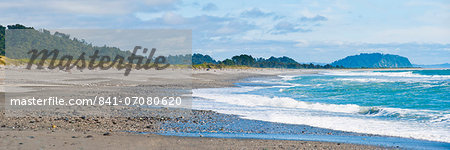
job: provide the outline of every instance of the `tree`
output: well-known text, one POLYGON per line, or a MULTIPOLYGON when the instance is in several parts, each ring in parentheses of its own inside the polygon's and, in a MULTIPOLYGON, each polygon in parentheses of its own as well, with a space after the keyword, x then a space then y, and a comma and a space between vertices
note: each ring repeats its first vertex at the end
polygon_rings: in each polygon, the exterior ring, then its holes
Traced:
POLYGON ((252 66, 255 64, 256 60, 252 56, 244 54, 237 56, 233 56, 232 58, 233 62, 237 65, 252 66))
POLYGON ((196 53, 197 54, 193 54, 192 57, 192 63, 193 65, 202 64, 206 63, 217 64, 217 61, 212 58, 208 55, 204 55, 196 53))
POLYGON ((4 34, 5 36, 6 27, 3 27, 1 24, 0 26, 0 54, 1 56, 5 56, 5 38, 4 34))
POLYGON ((19 24, 15 24, 17 25, 7 25, 8 29, 35 29, 32 27, 27 27, 23 25, 19 24))
POLYGON ((229 66, 234 65, 236 64, 230 59, 226 59, 220 63, 225 65, 229 66))

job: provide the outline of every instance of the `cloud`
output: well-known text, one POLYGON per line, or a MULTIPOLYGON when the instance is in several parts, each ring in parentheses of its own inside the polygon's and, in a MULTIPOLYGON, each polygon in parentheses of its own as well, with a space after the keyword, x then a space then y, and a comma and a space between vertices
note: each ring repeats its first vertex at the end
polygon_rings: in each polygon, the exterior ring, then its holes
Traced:
POLYGON ((270 16, 275 14, 270 12, 265 12, 261 10, 258 8, 251 8, 253 9, 243 11, 240 15, 241 17, 250 18, 265 17, 270 16))
POLYGON ((329 20, 325 17, 320 15, 317 15, 313 17, 306 17, 304 16, 299 19, 300 21, 305 22, 314 22, 321 21, 325 21, 329 20))
POLYGON ((246 32, 255 28, 255 25, 251 24, 246 21, 232 21, 225 23, 222 27, 218 29, 216 33, 224 35, 236 34, 246 32))
POLYGON ((277 24, 276 24, 272 30, 272 33, 275 34, 281 34, 295 32, 309 32, 313 30, 309 29, 306 29, 300 26, 300 24, 296 24, 286 21, 282 21, 277 24))
POLYGON ((209 3, 205 5, 202 7, 203 12, 204 11, 211 11, 218 10, 218 8, 215 4, 211 3, 209 3))
MULTIPOLYGON (((283 20, 274 25, 270 33, 275 34, 282 34, 300 32, 311 32, 313 28, 322 25, 317 22, 323 21, 327 21, 328 20, 326 17, 319 15, 317 15, 313 17, 302 16, 301 18, 292 20, 290 21, 283 20)), ((286 19, 284 18, 278 18, 281 19, 286 19)))
POLYGON ((77 1, 59 0, 43 0, 39 1, 39 6, 37 6, 35 1, 29 0, 18 0, 5 2, 0 1, 0 22, 5 25, 18 23, 37 28, 133 28, 141 25, 141 20, 137 18, 135 14, 140 12, 153 13, 158 13, 170 11, 176 11, 181 4, 181 0, 131 0, 127 1, 121 0, 81 0, 77 1))
POLYGON ((160 27, 165 28, 188 29, 193 29, 193 36, 197 37, 196 41, 197 40, 206 40, 216 38, 222 36, 228 36, 232 35, 241 34, 256 28, 256 26, 252 24, 247 21, 236 18, 221 16, 202 15, 190 17, 185 17, 179 14, 171 12, 168 12, 159 17, 154 18, 143 22, 144 26, 158 28, 160 27))

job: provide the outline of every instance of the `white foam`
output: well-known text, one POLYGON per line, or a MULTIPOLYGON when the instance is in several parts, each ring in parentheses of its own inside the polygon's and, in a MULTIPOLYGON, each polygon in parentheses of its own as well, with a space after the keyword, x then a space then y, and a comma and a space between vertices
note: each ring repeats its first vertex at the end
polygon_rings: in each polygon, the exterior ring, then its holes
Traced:
MULTIPOLYGON (((194 90, 193 95, 195 97, 202 97, 202 98, 214 100, 218 102, 224 102, 230 104, 242 106, 255 107, 255 106, 266 107, 292 108, 298 108, 314 110, 327 111, 331 112, 352 113, 356 113, 360 112, 361 107, 357 105, 352 104, 342 105, 329 104, 313 103, 298 101, 288 97, 269 97, 257 95, 247 94, 242 94, 220 93, 216 93, 209 91, 214 89, 201 89, 197 90, 194 90)), ((232 91, 230 90, 222 90, 225 91, 232 91)))
POLYGON ((240 115, 246 114, 244 118, 274 122, 293 124, 301 124, 324 128, 336 130, 372 134, 403 137, 410 138, 446 142, 450 142, 450 136, 448 128, 444 126, 434 126, 427 124, 421 124, 419 123, 415 124, 405 121, 389 121, 373 119, 366 119, 350 117, 313 115, 304 113, 305 112, 286 111, 269 110, 264 112, 249 111, 247 112, 228 112, 240 115))
POLYGON ((279 75, 277 76, 282 78, 282 80, 287 81, 294 80, 295 77, 298 77, 298 75, 279 75))
POLYGON ((410 115, 425 116, 432 117, 435 112, 427 112, 427 110, 415 110, 391 108, 379 108, 363 107, 351 104, 345 105, 314 103, 299 101, 286 97, 268 97, 259 95, 245 94, 233 94, 233 91, 248 91, 249 87, 241 88, 221 88, 220 90, 214 89, 197 89, 192 92, 195 97, 201 97, 208 100, 198 100, 194 101, 194 109, 213 110, 222 113, 239 115, 245 118, 265 121, 294 124, 301 124, 330 129, 353 132, 384 135, 446 142, 450 142, 450 135, 448 127, 448 114, 442 115, 427 122, 415 122, 404 120, 390 121, 377 119, 369 116, 374 116, 396 114, 405 116, 410 115), (364 115, 360 113, 373 109, 379 111, 374 114, 364 115), (439 123, 432 123, 434 121, 439 123))

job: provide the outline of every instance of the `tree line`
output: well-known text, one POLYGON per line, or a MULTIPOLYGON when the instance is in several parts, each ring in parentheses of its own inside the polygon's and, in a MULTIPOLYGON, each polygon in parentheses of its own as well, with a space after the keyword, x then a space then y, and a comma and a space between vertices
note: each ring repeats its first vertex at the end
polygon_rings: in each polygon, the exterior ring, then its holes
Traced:
POLYGON ((310 63, 306 64, 299 63, 291 58, 286 56, 280 57, 275 57, 273 56, 267 59, 263 58, 254 58, 253 56, 245 54, 233 56, 232 58, 228 58, 222 61, 218 61, 214 60, 211 56, 195 53, 192 57, 192 61, 193 65, 205 66, 208 68, 216 68, 222 66, 243 66, 261 68, 277 68, 300 69, 305 69, 303 68, 312 69, 324 69, 339 68, 343 68, 343 66, 333 66, 329 64, 323 65, 318 65, 310 63))

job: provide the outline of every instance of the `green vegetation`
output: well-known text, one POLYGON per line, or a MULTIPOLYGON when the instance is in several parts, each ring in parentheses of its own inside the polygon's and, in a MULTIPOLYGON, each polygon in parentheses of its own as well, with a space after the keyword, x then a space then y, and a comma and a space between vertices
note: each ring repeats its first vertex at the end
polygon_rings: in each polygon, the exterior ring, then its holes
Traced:
POLYGON ((45 49, 52 50, 57 49, 60 51, 59 56, 67 55, 74 56, 80 56, 84 52, 88 56, 92 56, 95 50, 99 50, 99 55, 105 56, 109 56, 113 59, 116 55, 125 56, 130 56, 132 52, 126 51, 122 51, 118 48, 114 47, 101 46, 103 47, 94 46, 85 42, 84 40, 80 40, 76 38, 71 39, 69 35, 62 33, 56 32, 52 34, 47 30, 43 29, 39 31, 32 28, 27 27, 20 25, 16 25, 12 26, 8 26, 8 30, 5 31, 8 36, 8 51, 5 55, 11 59, 19 59, 30 58, 28 51, 34 49, 41 50, 45 49), (28 29, 26 30, 11 30, 13 29, 28 29))
POLYGON ((0 27, 0 56, 5 56, 5 35, 4 37, 5 33, 6 27, 3 27, 1 24, 0 27))
POLYGON ((202 64, 192 65, 192 68, 195 69, 246 69, 255 68, 253 67, 246 66, 240 65, 233 65, 217 64, 208 63, 204 63, 202 64))
POLYGON ((343 66, 347 68, 398 68, 413 67, 408 58, 396 55, 387 54, 375 53, 367 54, 369 53, 363 53, 359 55, 349 56, 348 56, 343 59, 334 62, 331 64, 337 66, 335 65, 343 66))
POLYGON ((195 65, 203 64, 204 63, 217 64, 217 61, 212 58, 208 55, 197 54, 193 54, 192 57, 192 64, 195 65))
POLYGON ((243 55, 234 56, 230 59, 226 59, 222 61, 217 61, 213 59, 208 55, 194 54, 192 58, 192 63, 193 61, 194 68, 209 68, 213 69, 218 68, 223 68, 227 67, 228 68, 231 66, 240 68, 244 67, 263 68, 279 68, 300 69, 304 68, 313 69, 324 69, 339 68, 343 68, 340 66, 332 66, 328 64, 323 66, 322 65, 306 64, 301 64, 297 62, 291 58, 285 56, 281 57, 271 57, 267 59, 263 58, 255 58, 250 55, 242 54, 243 55))

